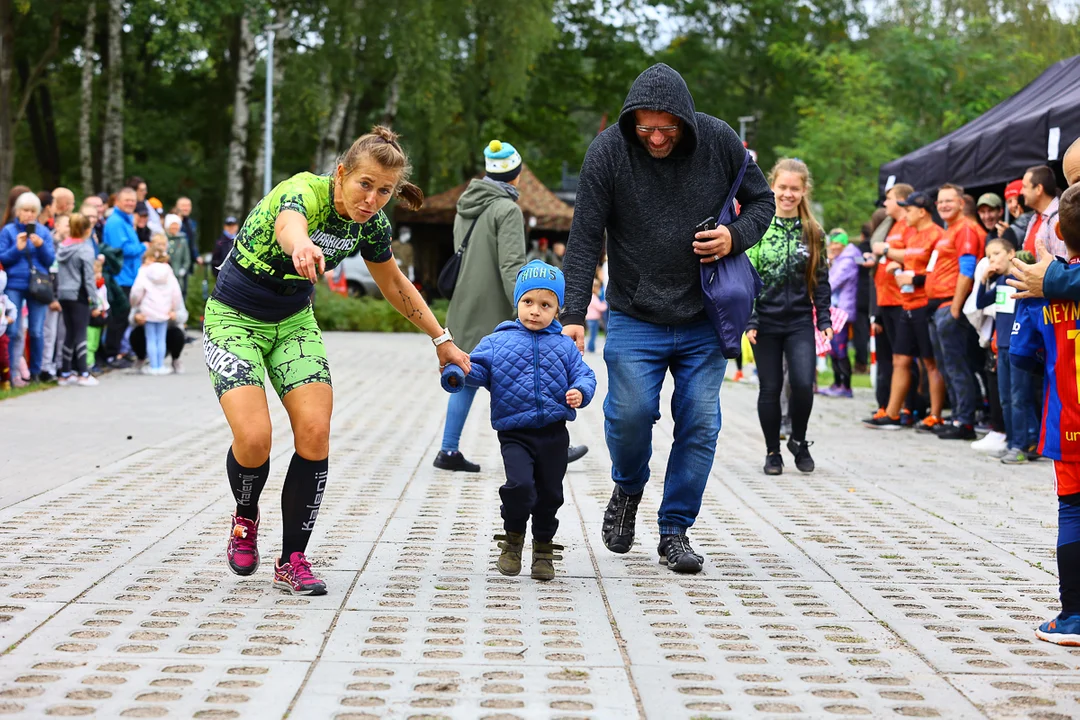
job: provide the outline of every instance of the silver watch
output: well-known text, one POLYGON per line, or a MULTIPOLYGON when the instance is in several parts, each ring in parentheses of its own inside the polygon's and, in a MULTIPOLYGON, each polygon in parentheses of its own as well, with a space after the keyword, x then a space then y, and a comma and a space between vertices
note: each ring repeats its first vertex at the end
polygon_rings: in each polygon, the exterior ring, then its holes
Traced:
POLYGON ((441 335, 433 339, 432 340, 433 344, 437 347, 447 342, 453 341, 453 336, 448 328, 443 331, 441 335))

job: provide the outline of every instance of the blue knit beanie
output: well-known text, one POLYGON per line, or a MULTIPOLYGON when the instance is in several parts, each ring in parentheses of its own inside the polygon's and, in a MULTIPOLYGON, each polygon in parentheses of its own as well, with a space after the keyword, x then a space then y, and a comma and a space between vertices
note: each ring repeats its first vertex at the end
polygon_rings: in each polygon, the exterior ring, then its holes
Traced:
POLYGON ((515 148, 509 143, 492 140, 484 150, 486 174, 493 179, 505 182, 510 182, 522 172, 522 158, 515 148))
POLYGON ((517 275, 514 298, 515 307, 524 294, 534 289, 544 289, 552 292, 556 295, 560 308, 564 302, 565 279, 561 270, 540 260, 534 260, 524 265, 517 275))

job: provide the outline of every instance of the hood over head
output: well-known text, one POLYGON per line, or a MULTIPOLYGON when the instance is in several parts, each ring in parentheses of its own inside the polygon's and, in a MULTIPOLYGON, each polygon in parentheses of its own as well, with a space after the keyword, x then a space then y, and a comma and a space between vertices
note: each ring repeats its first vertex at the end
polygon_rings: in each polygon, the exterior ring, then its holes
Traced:
POLYGON ((632 145, 642 147, 635 129, 635 110, 657 110, 670 113, 683 120, 683 132, 679 143, 672 152, 672 156, 685 156, 693 153, 698 143, 695 104, 686 83, 680 74, 666 64, 658 63, 643 71, 634 82, 625 100, 619 119, 619 126, 624 136, 632 145))
POLYGON ((147 276, 154 284, 165 284, 172 273, 172 269, 168 263, 160 262, 152 262, 147 267, 147 276))
POLYGON ((508 186, 493 180, 485 179, 473 179, 459 199, 456 206, 457 213, 470 220, 475 218, 496 200, 508 198, 516 202, 517 198, 508 190, 508 186))

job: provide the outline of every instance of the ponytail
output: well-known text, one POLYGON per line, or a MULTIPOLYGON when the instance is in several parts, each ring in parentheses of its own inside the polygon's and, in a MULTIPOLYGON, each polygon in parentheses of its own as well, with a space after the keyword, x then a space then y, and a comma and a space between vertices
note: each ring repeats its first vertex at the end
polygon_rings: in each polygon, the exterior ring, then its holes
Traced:
POLYGON ((824 231, 814 216, 810 206, 813 183, 808 167, 803 161, 793 158, 786 158, 778 161, 771 170, 768 177, 770 187, 774 185, 776 178, 780 172, 791 172, 801 177, 805 191, 797 209, 802 231, 803 240, 809 251, 809 257, 806 268, 806 284, 811 297, 816 289, 818 268, 821 262, 824 245, 824 231))

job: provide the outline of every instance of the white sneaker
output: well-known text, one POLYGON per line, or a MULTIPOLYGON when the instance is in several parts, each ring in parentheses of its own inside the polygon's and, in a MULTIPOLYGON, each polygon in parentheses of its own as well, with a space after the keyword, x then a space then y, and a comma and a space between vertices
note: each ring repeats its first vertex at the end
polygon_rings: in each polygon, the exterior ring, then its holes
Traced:
POLYGON ((77 383, 78 377, 73 374, 66 376, 57 378, 57 386, 73 386, 77 383))
POLYGON ((81 376, 77 379, 75 384, 82 387, 92 387, 96 386, 100 384, 98 379, 91 375, 87 375, 85 376, 81 376))
POLYGON ((152 375, 156 374, 155 370, 148 364, 144 364, 137 372, 141 374, 148 375, 152 375))
POLYGON ((972 449, 993 456, 997 456, 1007 448, 1007 441, 1005 433, 991 431, 983 438, 972 443, 971 444, 972 449))
POLYGON ((183 364, 180 358, 177 358, 172 361, 172 370, 174 374, 183 374, 184 371, 183 364))

